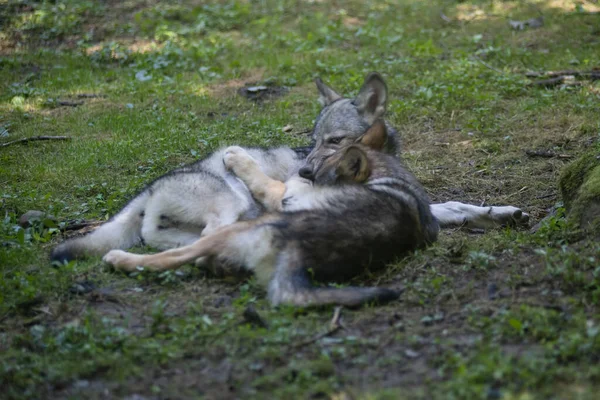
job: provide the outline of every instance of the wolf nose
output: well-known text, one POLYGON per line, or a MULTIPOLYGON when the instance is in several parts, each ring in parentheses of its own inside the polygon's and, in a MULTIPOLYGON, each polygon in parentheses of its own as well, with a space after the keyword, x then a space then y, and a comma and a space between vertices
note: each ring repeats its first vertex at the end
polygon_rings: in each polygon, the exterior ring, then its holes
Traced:
POLYGON ((299 173, 300 177, 311 180, 313 179, 313 172, 312 167, 308 166, 302 166, 304 167, 300 168, 299 173))

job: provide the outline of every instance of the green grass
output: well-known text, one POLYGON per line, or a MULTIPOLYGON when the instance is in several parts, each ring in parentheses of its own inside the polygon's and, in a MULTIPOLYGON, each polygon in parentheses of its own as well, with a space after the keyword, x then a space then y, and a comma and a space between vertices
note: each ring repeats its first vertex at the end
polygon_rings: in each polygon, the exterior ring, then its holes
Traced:
POLYGON ((600 245, 565 221, 557 181, 566 160, 529 158, 523 150, 548 150, 575 156, 599 145, 600 84, 583 80, 581 86, 547 89, 528 86, 527 72, 570 69, 587 70, 600 66, 599 16, 582 14, 600 8, 592 1, 299 1, 121 2, 0 0, 0 128, 1 142, 39 135, 68 135, 69 141, 36 142, 0 148, 0 384, 5 398, 97 398, 141 395, 147 398, 455 398, 481 399, 594 398, 600 373, 600 245), (48 251, 64 237, 60 232, 66 220, 104 220, 119 210, 145 183, 224 144, 272 146, 306 144, 309 138, 295 133, 309 129, 319 110, 312 78, 319 76, 346 95, 356 94, 366 74, 374 69, 384 75, 390 91, 388 118, 402 133, 404 158, 435 200, 516 205, 530 213, 535 224, 556 204, 559 212, 535 232, 501 229, 481 234, 465 231, 443 231, 437 244, 395 263, 382 273, 361 280, 406 287, 400 303, 342 312, 343 330, 315 339, 328 330, 332 309, 271 308, 254 282, 218 281, 188 266, 178 273, 124 275, 107 269, 96 258, 57 269, 49 266, 48 251), (286 95, 255 104, 236 93, 246 82, 289 87, 286 95), (18 217, 32 208, 55 215, 59 223, 46 220, 24 230, 17 225, 18 217), (507 20, 524 20, 543 14, 543 28, 512 31, 507 20), (252 326, 242 315, 252 304, 268 326, 252 326), (75 294, 74 286, 91 281, 97 289, 90 294, 75 294), (61 106, 60 101, 84 102, 77 107, 61 106))

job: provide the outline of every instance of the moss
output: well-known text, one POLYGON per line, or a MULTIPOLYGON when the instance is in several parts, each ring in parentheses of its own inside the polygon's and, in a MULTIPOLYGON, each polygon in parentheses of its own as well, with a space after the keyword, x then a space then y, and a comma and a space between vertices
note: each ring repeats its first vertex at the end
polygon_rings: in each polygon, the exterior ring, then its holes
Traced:
POLYGON ((569 215, 570 219, 580 224, 581 228, 590 229, 600 233, 600 153, 596 150, 585 154, 565 168, 560 178, 559 184, 564 203, 569 215))

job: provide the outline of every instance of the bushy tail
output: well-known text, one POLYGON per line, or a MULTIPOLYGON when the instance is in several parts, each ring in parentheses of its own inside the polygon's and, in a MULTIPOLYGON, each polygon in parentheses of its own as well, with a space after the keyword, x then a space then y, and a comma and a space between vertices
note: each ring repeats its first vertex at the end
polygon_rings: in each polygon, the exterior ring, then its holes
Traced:
POLYGON ((302 261, 298 253, 293 252, 281 255, 278 261, 274 275, 269 284, 268 295, 272 304, 286 304, 302 306, 340 305, 352 308, 360 306, 367 303, 374 302, 381 304, 395 300, 401 295, 401 291, 376 287, 345 287, 341 288, 325 287, 317 287, 313 286, 306 271, 302 266, 302 261))
POLYGON ((307 290, 302 290, 292 293, 289 302, 295 305, 306 306, 335 305, 342 305, 351 308, 355 308, 370 302, 381 304, 395 300, 399 298, 401 292, 385 288, 373 287, 355 287, 333 288, 316 288, 314 287, 307 290))
POLYGON ((92 232, 83 236, 70 239, 59 245, 52 251, 51 258, 52 262, 58 262, 63 263, 70 260, 83 258, 87 256, 98 255, 102 255, 112 249, 125 249, 135 245, 141 242, 141 226, 143 218, 143 213, 150 195, 148 192, 143 192, 135 198, 128 204, 117 214, 107 222, 92 232))

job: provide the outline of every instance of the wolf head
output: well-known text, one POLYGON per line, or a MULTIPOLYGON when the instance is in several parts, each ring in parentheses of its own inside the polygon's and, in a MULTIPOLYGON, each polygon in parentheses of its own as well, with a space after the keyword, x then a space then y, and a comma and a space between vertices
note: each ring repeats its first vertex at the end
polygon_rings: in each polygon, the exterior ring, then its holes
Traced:
MULTIPOLYGON (((387 104, 387 87, 382 77, 374 71, 366 77, 362 87, 355 98, 344 98, 336 91, 317 78, 316 83, 320 95, 319 99, 323 107, 315 122, 312 136, 315 146, 307 158, 305 163, 299 171, 299 175, 310 180, 313 176, 313 172, 330 156, 338 150, 355 142, 377 120, 385 113, 387 104)), ((396 148, 395 132, 392 128, 388 127, 386 136, 389 136, 384 148, 390 152, 395 152, 396 148)))
POLYGON ((387 132, 385 124, 382 120, 377 120, 366 132, 354 140, 350 145, 346 145, 342 147, 329 156, 315 168, 311 174, 313 182, 317 185, 332 185, 338 183, 363 183, 369 178, 372 168, 372 164, 369 160, 369 155, 370 151, 383 151, 387 138, 387 132))

